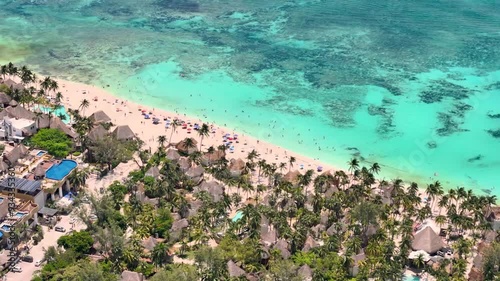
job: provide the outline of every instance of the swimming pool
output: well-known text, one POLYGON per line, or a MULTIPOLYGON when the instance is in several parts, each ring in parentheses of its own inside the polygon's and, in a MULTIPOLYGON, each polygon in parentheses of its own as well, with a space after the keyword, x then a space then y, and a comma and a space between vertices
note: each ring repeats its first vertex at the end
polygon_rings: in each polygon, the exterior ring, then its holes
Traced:
POLYGON ((41 106, 39 107, 41 111, 47 114, 51 111, 53 115, 58 117, 60 116, 64 116, 64 118, 62 121, 65 123, 69 123, 70 121, 70 117, 66 111, 65 107, 64 106, 58 107, 58 108, 54 110, 54 109, 47 107, 41 106))
POLYGON ((404 279, 402 280, 405 281, 420 281, 421 279, 421 278, 417 276, 405 275, 404 279))
POLYGON ((10 225, 5 224, 1 226, 2 230, 7 232, 10 231, 11 227, 10 225))
POLYGON ((58 164, 56 164, 49 168, 46 173, 46 178, 56 180, 61 180, 69 174, 72 170, 76 168, 77 164, 75 161, 71 160, 65 160, 67 159, 63 160, 58 164))
POLYGON ((239 220, 243 217, 243 213, 240 211, 238 211, 232 219, 233 222, 235 222, 239 220))
POLYGON ((41 151, 43 150, 39 151, 36 155, 38 157, 40 157, 44 155, 45 153, 46 155, 46 151, 41 151))
POLYGON ((28 213, 22 212, 17 212, 15 215, 16 217, 21 218, 27 214, 28 213))

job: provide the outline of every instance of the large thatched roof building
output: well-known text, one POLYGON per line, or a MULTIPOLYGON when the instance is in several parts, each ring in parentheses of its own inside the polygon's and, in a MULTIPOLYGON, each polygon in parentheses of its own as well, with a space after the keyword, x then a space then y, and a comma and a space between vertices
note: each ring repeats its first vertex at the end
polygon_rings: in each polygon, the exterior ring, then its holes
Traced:
POLYGON ((100 110, 98 111, 97 111, 91 115, 90 116, 89 118, 95 123, 106 123, 111 122, 111 119, 104 111, 100 110))
POLYGON ((116 127, 112 134, 119 140, 131 140, 135 138, 135 134, 134 133, 128 125, 122 125, 116 127))
POLYGON ((435 253, 444 247, 445 247, 445 243, 443 242, 441 237, 435 233, 433 229, 429 225, 427 227, 415 234, 412 244, 412 247, 414 251, 422 250, 430 254, 434 254, 435 253))

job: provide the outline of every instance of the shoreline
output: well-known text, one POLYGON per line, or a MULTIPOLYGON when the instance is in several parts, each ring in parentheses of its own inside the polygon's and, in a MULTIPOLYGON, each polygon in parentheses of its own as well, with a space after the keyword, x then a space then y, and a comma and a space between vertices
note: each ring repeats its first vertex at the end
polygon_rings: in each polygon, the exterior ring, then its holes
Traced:
MULTIPOLYGON (((144 146, 156 150, 158 146, 157 138, 161 135, 166 136, 168 142, 173 129, 165 129, 163 117, 177 118, 194 123, 204 123, 202 119, 192 116, 167 110, 149 107, 120 97, 98 86, 54 78, 59 83, 59 89, 63 96, 62 104, 67 108, 78 109, 82 100, 87 99, 90 103, 88 108, 82 112, 86 117, 99 110, 103 111, 111 118, 114 125, 128 125, 139 138, 144 141, 144 146), (144 119, 141 110, 146 110, 162 120, 159 125, 152 124, 152 119, 144 119), (94 97, 98 97, 98 101, 94 101, 94 97)), ((205 149, 213 145, 215 148, 222 143, 222 136, 228 133, 232 135, 237 133, 239 143, 232 143, 235 147, 234 153, 226 152, 227 160, 240 158, 246 161, 246 157, 253 148, 260 154, 260 158, 265 160, 269 163, 286 163, 285 174, 288 170, 290 156, 295 157, 296 161, 290 170, 305 171, 309 169, 316 171, 318 166, 323 166, 323 172, 333 170, 340 170, 337 166, 322 162, 271 143, 253 137, 217 124, 204 122, 215 127, 215 133, 210 133, 209 137, 203 139, 203 148, 205 149), (299 169, 302 164, 304 169, 299 169)), ((195 139, 198 143, 198 149, 200 139, 196 130, 191 133, 179 126, 172 137, 172 143, 176 143, 188 137, 195 139)))
MULTIPOLYGON (((58 82, 60 90, 64 97, 62 104, 68 108, 77 109, 83 99, 87 99, 91 105, 84 112, 87 117, 96 111, 102 110, 111 118, 114 125, 129 125, 133 132, 144 141, 146 147, 156 151, 158 146, 157 137, 165 134, 168 143, 172 129, 165 129, 162 117, 178 118, 185 121, 203 123, 204 120, 194 116, 181 113, 176 109, 171 111, 152 107, 122 97, 102 87, 83 83, 54 78, 58 82), (152 112, 152 115, 160 118, 162 122, 157 125, 152 124, 151 118, 145 121, 139 109, 145 109, 152 112), (96 103, 93 99, 96 95, 99 99, 96 103), (118 112, 117 108, 123 110, 118 112), (129 118, 134 116, 136 119, 129 118)), ((205 149, 212 145, 216 147, 222 143, 222 135, 227 133, 232 134, 239 134, 239 144, 235 144, 234 154, 227 152, 226 159, 231 160, 240 158, 244 160, 250 151, 254 149, 260 154, 260 158, 265 160, 269 163, 275 163, 278 167, 281 162, 286 163, 286 167, 283 171, 284 175, 289 169, 289 156, 295 157, 296 161, 290 170, 297 170, 301 173, 311 169, 318 173, 329 171, 343 170, 348 174, 347 168, 340 168, 347 164, 341 165, 320 161, 261 139, 256 138, 247 134, 214 123, 204 122, 215 127, 217 132, 202 140, 205 149), (323 172, 317 172, 318 165, 323 167, 323 172), (302 163, 304 169, 299 169, 302 163)), ((384 180, 390 181, 397 178, 401 179, 406 185, 415 181, 423 192, 427 185, 437 180, 441 182, 445 190, 451 189, 461 186, 471 189, 477 194, 494 195, 496 190, 492 190, 490 194, 483 192, 488 188, 473 187, 437 176, 432 176, 427 179, 423 175, 409 174, 386 165, 382 162, 378 162, 382 169, 380 174, 375 175, 377 181, 384 180)), ((179 127, 173 135, 171 143, 176 143, 190 136, 198 142, 200 138, 196 131, 190 133, 179 127)), ((360 160, 360 166, 372 163, 360 160)))

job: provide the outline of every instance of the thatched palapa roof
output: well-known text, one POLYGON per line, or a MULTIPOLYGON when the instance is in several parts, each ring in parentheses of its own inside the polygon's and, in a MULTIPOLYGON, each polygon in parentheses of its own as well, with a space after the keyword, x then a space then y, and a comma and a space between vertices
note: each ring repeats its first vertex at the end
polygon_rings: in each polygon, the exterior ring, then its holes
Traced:
POLYGON ((197 142, 195 139, 191 139, 193 140, 193 144, 194 146, 189 148, 189 150, 186 146, 186 142, 187 138, 181 141, 175 146, 178 151, 191 154, 192 153, 196 151, 197 151, 197 142))
POLYGON ((21 83, 17 83, 14 81, 10 79, 4 80, 2 84, 4 84, 8 86, 9 88, 14 89, 23 90, 24 88, 24 87, 21 83))
POLYGON ((307 281, 308 281, 312 280, 313 274, 313 272, 311 268, 306 264, 301 267, 300 267, 298 271, 298 275, 301 276, 302 280, 307 281))
POLYGON ((149 170, 145 173, 145 177, 146 176, 152 177, 156 179, 157 178, 161 175, 160 172, 159 168, 156 166, 152 166, 152 167, 148 169, 149 170))
POLYGON ((12 100, 10 96, 3 92, 0 92, 0 104, 6 105, 10 103, 11 99, 12 100))
POLYGON ((413 239, 412 246, 413 250, 417 251, 418 250, 423 250, 429 254, 433 254, 444 247, 445 245, 440 236, 437 235, 429 225, 427 227, 415 234, 413 239))
POLYGON ((34 174, 36 178, 42 178, 44 177, 46 172, 43 168, 41 164, 37 165, 37 166, 34 171, 34 174))
POLYGON ((150 251, 152 251, 158 243, 157 243, 156 239, 151 236, 142 241, 142 243, 141 243, 145 250, 150 251))
POLYGON ((244 170, 245 166, 245 162, 240 158, 236 159, 231 159, 229 165, 229 169, 232 175, 240 175, 243 170, 244 170))
POLYGON ((126 270, 122 272, 120 281, 141 281, 145 280, 142 274, 140 273, 126 270))
POLYGON ((122 126, 117 126, 113 132, 113 135, 119 140, 131 140, 135 138, 135 134, 134 133, 128 125, 120 125, 122 126))
POLYGON ((10 106, 5 109, 5 110, 8 114, 9 117, 21 119, 25 119, 32 120, 35 118, 35 114, 21 106, 16 106, 18 105, 14 106, 10 106))
POLYGON ((92 141, 97 141, 105 137, 108 133, 108 132, 103 126, 99 125, 98 125, 92 129, 88 134, 87 137, 92 141))
POLYGON ((172 148, 169 148, 166 152, 166 158, 174 162, 177 162, 180 158, 181 157, 177 150, 172 148))
POLYGON ((72 131, 70 127, 65 124, 60 118, 56 117, 52 117, 50 121, 50 128, 55 129, 57 129, 65 133, 68 137, 75 139, 78 135, 76 132, 72 131))
POLYGON ((238 277, 243 276, 247 273, 237 265, 231 260, 230 259, 227 263, 228 272, 230 277, 238 277))
POLYGON ((0 161, 0 171, 2 171, 3 172, 8 170, 9 166, 8 164, 3 161, 0 161))
POLYGON ((292 171, 291 171, 284 175, 284 180, 285 180, 293 184, 297 184, 298 182, 298 177, 300 174, 300 172, 296 170, 292 171))
POLYGON ((19 144, 7 154, 5 155, 4 156, 4 160, 8 163, 14 164, 18 162, 17 161, 23 157, 28 153, 28 149, 22 144, 19 144))
POLYGON ((97 111, 91 115, 90 116, 89 118, 95 123, 104 123, 111 122, 111 119, 104 111, 100 110, 98 111, 97 111))

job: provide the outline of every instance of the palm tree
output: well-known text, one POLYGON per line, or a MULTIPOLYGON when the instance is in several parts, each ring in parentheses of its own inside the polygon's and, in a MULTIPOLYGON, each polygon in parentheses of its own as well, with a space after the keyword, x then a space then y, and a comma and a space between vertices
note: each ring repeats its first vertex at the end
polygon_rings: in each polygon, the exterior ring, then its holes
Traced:
POLYGON ((184 141, 184 145, 187 152, 188 152, 188 154, 190 149, 195 147, 195 143, 193 138, 186 138, 184 141))
POLYGON ((200 137, 200 152, 202 149, 202 144, 204 137, 208 137, 210 133, 210 131, 209 126, 205 123, 203 123, 201 127, 201 128, 198 129, 198 133, 200 137))
POLYGON ((297 162, 296 161, 296 158, 292 156, 290 156, 289 161, 289 172, 291 169, 292 166, 293 168, 293 163, 297 162))
POLYGON ((35 81, 34 76, 34 75, 31 70, 29 70, 26 66, 22 66, 20 70, 20 75, 21 81, 24 85, 28 85, 27 84, 35 81))
POLYGON ((83 110, 82 111, 82 114, 84 114, 86 108, 87 109, 89 107, 90 103, 87 99, 83 99, 80 104, 79 109, 83 110))
POLYGON ((2 79, 3 81, 5 80, 5 76, 8 74, 8 70, 7 65, 1 65, 0 70, 0 75, 2 75, 2 79))
POLYGON ((353 176, 354 174, 354 172, 359 170, 359 162, 356 158, 352 158, 348 163, 349 169, 348 169, 352 174, 353 176))
POLYGON ((164 147, 164 143, 166 142, 166 136, 162 135, 158 136, 158 139, 157 139, 159 147, 162 148, 164 147))
POLYGON ((172 128, 171 135, 169 139, 169 143, 173 142, 172 141, 172 137, 174 133, 175 132, 176 132, 177 127, 181 125, 180 121, 178 119, 174 119, 172 123, 171 124, 172 128))
POLYGON ((253 150, 249 152, 247 156, 247 160, 251 162, 253 162, 253 160, 260 156, 258 152, 254 149, 251 149, 253 150))
POLYGON ((56 91, 59 87, 57 81, 53 80, 52 79, 49 86, 49 90, 51 90, 55 93, 56 91))
POLYGON ((417 268, 421 268, 425 263, 424 256, 423 254, 419 254, 416 259, 413 260, 414 263, 417 268))
POLYGON ((18 69, 15 65, 10 62, 9 63, 7 66, 7 73, 8 73, 10 77, 14 76, 18 74, 18 69))
POLYGON ((157 267, 161 267, 168 262, 169 257, 167 244, 163 243, 158 243, 154 248, 152 252, 151 257, 153 264, 157 267))
POLYGON ((63 99, 63 96, 61 92, 57 92, 55 98, 55 100, 56 104, 60 104, 63 99))
POLYGON ((71 185, 77 190, 81 187, 85 186, 86 185, 86 181, 88 178, 90 173, 88 169, 83 169, 79 170, 75 170, 68 176, 68 180, 70 184, 71 185))
POLYGON ((373 163, 369 170, 370 172, 374 174, 378 174, 379 173, 381 169, 380 165, 376 162, 374 163, 373 163))
POLYGON ((40 85, 41 89, 43 89, 45 93, 46 92, 51 88, 52 81, 50 77, 50 76, 45 77, 41 82, 40 85))
POLYGON ((34 115, 33 119, 36 121, 36 126, 38 130, 39 128, 40 130, 39 121, 43 115, 43 113, 39 111, 35 111, 34 113, 33 111, 34 115))

